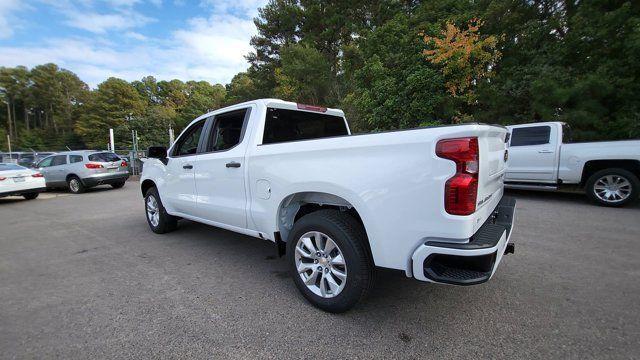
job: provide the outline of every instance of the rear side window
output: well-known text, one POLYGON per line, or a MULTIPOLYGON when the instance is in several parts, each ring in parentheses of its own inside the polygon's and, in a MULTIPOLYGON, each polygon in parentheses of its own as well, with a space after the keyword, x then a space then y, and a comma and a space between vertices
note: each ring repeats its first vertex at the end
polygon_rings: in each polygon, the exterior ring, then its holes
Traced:
POLYGON ((348 135, 346 124, 342 117, 319 113, 291 110, 272 108, 268 108, 265 123, 265 127, 263 139, 263 144, 268 144, 292 141, 313 139, 337 136, 348 135))
POLYGON ((119 161, 120 159, 116 154, 112 153, 104 152, 106 153, 98 153, 92 154, 88 156, 89 161, 100 162, 112 162, 119 161))
POLYGON ((510 146, 528 146, 535 145, 548 144, 550 139, 550 126, 536 126, 534 127, 516 128, 512 130, 511 141, 510 146))
POLYGON ((72 163, 82 162, 83 160, 83 156, 81 155, 69 155, 69 162, 72 163))
POLYGON ((64 165, 67 163, 67 156, 65 155, 56 155, 58 156, 54 156, 51 163, 51 166, 55 166, 64 165))

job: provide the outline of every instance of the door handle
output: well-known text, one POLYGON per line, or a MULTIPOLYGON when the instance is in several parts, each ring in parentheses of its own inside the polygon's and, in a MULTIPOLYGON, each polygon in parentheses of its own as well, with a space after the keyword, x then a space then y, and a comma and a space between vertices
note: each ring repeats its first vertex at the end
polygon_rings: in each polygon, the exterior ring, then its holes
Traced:
POLYGON ((185 164, 184 166, 183 164, 183 169, 193 169, 193 165, 189 164, 185 164))
POLYGON ((545 154, 549 154, 554 152, 551 150, 539 150, 538 153, 545 154))
POLYGON ((241 167, 241 164, 237 162, 232 162, 234 161, 227 163, 226 162, 226 167, 229 168, 237 168, 241 167))

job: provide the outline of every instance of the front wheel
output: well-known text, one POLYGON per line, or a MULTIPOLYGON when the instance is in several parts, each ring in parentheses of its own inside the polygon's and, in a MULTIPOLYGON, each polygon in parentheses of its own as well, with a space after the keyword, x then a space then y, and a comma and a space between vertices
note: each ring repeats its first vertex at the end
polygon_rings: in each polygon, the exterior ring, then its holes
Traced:
POLYGON ((374 266, 367 252, 367 239, 362 225, 351 216, 336 210, 321 210, 304 216, 295 223, 287 243, 287 255, 290 268, 295 284, 304 297, 313 305, 325 311, 336 313, 347 311, 367 295, 373 285, 374 271, 374 266))
POLYGON ((587 194, 591 200, 600 205, 612 207, 616 207, 623 206, 638 199, 638 193, 640 186, 640 181, 636 175, 624 169, 616 168, 611 168, 598 171, 589 178, 586 184, 586 189, 587 194))
POLYGON ((166 233, 175 230, 177 227, 177 218, 167 213, 160 199, 157 189, 153 187, 146 192, 145 199, 145 212, 147 221, 152 231, 158 234, 166 233))

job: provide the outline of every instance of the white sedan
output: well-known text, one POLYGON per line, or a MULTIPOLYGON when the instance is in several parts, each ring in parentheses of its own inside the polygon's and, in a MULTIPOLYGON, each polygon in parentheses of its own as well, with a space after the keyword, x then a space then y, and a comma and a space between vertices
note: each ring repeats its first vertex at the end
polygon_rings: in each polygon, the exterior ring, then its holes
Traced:
POLYGON ((25 199, 30 200, 37 198, 39 193, 46 190, 46 186, 44 177, 40 172, 29 169, 22 166, 10 163, 0 163, 0 198, 2 197, 15 195, 24 197, 25 199))

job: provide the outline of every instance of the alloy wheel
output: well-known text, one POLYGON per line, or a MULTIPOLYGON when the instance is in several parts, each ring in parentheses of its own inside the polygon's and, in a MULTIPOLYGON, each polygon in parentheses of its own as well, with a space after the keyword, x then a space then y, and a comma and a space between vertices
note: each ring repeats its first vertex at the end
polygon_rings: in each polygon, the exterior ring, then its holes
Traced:
POLYGON ((628 198, 632 191, 632 187, 630 181, 624 177, 619 175, 606 175, 596 180, 594 187, 594 192, 598 199, 608 203, 615 203, 620 202, 628 198))
POLYGON ((153 227, 157 227, 159 223, 159 210, 158 203, 156 199, 153 195, 149 195, 146 202, 146 208, 147 216, 149 220, 153 227))
POLYGON ((308 289, 315 294, 323 298, 331 298, 336 296, 344 289, 347 279, 347 270, 346 263, 341 250, 335 242, 328 236, 322 232, 312 231, 304 234, 297 241, 295 249, 295 262, 299 276, 308 289))

